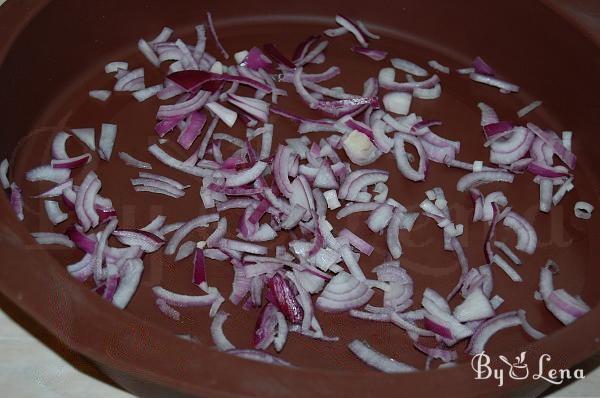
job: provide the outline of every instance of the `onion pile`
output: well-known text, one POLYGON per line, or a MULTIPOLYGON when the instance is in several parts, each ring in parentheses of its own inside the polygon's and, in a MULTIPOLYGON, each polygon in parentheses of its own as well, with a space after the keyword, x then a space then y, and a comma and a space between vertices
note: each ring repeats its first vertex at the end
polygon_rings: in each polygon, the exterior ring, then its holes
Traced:
MULTIPOLYGON (((60 244, 81 251, 81 260, 66 267, 80 281, 93 280, 96 292, 120 308, 125 308, 136 291, 144 268, 143 255, 159 251, 180 261, 191 257, 193 268, 192 283, 200 289, 197 295, 184 295, 156 285, 153 289, 158 310, 177 321, 184 307, 209 307, 210 331, 217 349, 231 354, 277 364, 290 365, 264 352, 272 345, 277 352, 282 351, 290 332, 325 341, 337 341, 338 337, 324 334, 317 317, 322 312, 348 312, 353 317, 392 324, 405 330, 418 351, 428 356, 427 367, 435 358, 450 364, 458 358, 454 345, 468 339, 467 354, 482 352, 489 338, 504 328, 521 325, 534 339, 544 335, 526 321, 524 311, 497 313, 503 299, 493 294, 492 266, 497 265, 516 283, 523 279, 505 258, 517 265, 523 263, 508 245, 495 239, 497 228, 507 227, 516 233, 518 251, 533 254, 538 246, 535 227, 510 207, 507 197, 500 191, 484 194, 480 190, 486 183, 512 183, 519 173, 530 172, 540 187, 540 211, 549 212, 572 188, 576 158, 571 151, 571 134, 558 135, 535 125, 502 121, 491 107, 480 102, 484 147, 489 147, 491 166, 457 160, 461 145, 433 132, 443 122, 423 118, 410 111, 413 99, 433 100, 441 95, 443 78, 406 59, 390 58, 391 65, 365 81, 362 93, 347 93, 342 87, 326 88, 327 82, 342 72, 335 64, 322 72, 308 73, 309 69, 326 62, 329 39, 350 33, 358 43, 349 50, 381 63, 389 53, 369 47, 378 38, 362 23, 337 14, 337 26, 300 43, 290 58, 269 43, 234 53, 232 61, 219 38, 210 13, 206 13, 208 29, 222 60, 206 52, 206 26, 197 25, 194 45, 172 37, 173 30, 165 27, 154 40, 140 39, 137 46, 153 68, 169 62, 164 81, 146 87, 144 68, 118 61, 107 64, 104 71, 115 76, 114 92, 129 93, 139 102, 154 97, 167 102, 157 109, 156 141, 146 149, 158 161, 199 180, 203 214, 182 223, 167 224, 162 214, 142 228, 119 228, 119 215, 110 199, 101 196, 102 181, 93 170, 82 179, 73 172, 89 163, 95 155, 109 162, 117 139, 117 125, 102 123, 97 147, 94 128, 70 130, 91 152, 67 155, 66 143, 72 135, 62 131, 53 136, 51 161, 26 173, 27 181, 50 181, 58 185, 36 196, 43 199, 48 218, 55 226, 70 219, 64 207, 76 216, 64 234, 43 232, 32 234, 39 244, 60 244), (454 221, 443 188, 427 190, 419 212, 412 212, 389 195, 390 171, 367 167, 383 156, 392 156, 401 175, 409 181, 426 181, 432 162, 468 171, 455 186, 473 199, 473 222, 488 223, 484 248, 487 264, 472 268, 460 240, 465 226, 454 221), (411 231, 421 213, 434 221, 441 230, 441 247, 455 254, 462 272, 453 290, 445 296, 428 287, 421 298, 413 296, 414 281, 401 264, 400 230, 411 231), (238 349, 226 338, 225 323, 230 315, 220 309, 226 298, 206 278, 207 259, 231 264, 234 274, 229 301, 246 309, 260 309, 250 349, 238 349), (366 224, 371 232, 386 235, 387 251, 385 262, 372 270, 378 278, 370 279, 361 266, 361 257, 374 254, 368 236, 359 236, 349 228, 337 231, 330 222, 332 210, 338 220, 358 212, 368 212, 366 224), (298 124, 299 137, 275 143, 277 126, 269 123, 273 114, 298 124), (316 118, 305 118, 277 106, 278 97, 298 95, 316 118), (161 145, 172 137, 189 155, 186 160, 173 157, 161 145), (244 137, 233 136, 220 129, 242 123, 248 128, 244 137), (203 241, 184 240, 196 229, 207 229, 208 237, 203 241), (383 290, 383 307, 370 304, 375 289, 383 290), (309 139, 311 132, 326 132, 330 136, 317 140, 309 139), (287 238, 285 246, 270 247, 282 234, 287 238), (231 209, 242 209, 240 218, 233 220, 227 212, 231 209), (406 81, 396 81, 396 70, 407 74, 406 81), (422 343, 423 338, 434 341, 435 347, 422 343), (123 247, 110 246, 109 240, 118 241, 123 247), (416 157, 407 150, 407 143, 415 149, 416 157), (554 165, 555 155, 564 165, 554 165), (456 295, 457 305, 449 304, 456 295), (234 226, 235 236, 227 234, 234 226)), ((542 269, 539 291, 547 308, 566 325, 590 310, 582 300, 554 287, 547 267, 542 269)), ((180 199, 189 187, 170 177, 142 171, 131 182, 134 192, 148 192, 180 199)), ((357 339, 347 347, 369 366, 390 373, 417 370, 372 348, 357 339)), ((475 81, 497 87, 503 92, 517 92, 519 87, 497 77, 495 71, 478 56, 471 66, 456 71, 475 81)), ((8 180, 6 159, 0 166, 2 187, 10 188, 12 208, 22 221, 24 214, 21 188, 8 180)), ((128 166, 149 170, 154 166, 122 151, 118 157, 128 166)), ((593 207, 580 201, 574 211, 579 218, 590 218, 593 207)), ((104 101, 110 100, 111 90, 92 90, 89 96, 104 101)), ((444 76, 452 70, 432 59, 427 65, 444 76)), ((520 118, 542 104, 537 101, 519 111, 520 118)))

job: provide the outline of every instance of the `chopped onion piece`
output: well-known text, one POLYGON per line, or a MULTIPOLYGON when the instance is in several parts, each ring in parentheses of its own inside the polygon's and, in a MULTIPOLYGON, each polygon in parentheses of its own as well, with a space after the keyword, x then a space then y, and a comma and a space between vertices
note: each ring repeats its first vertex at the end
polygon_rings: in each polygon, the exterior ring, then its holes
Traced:
POLYGON ((401 70, 409 74, 420 77, 424 77, 428 75, 428 71, 410 61, 398 58, 392 58, 390 61, 394 68, 401 70))
POLYGON ((448 74, 450 73, 450 68, 439 63, 438 61, 434 60, 430 60, 429 62, 428 60, 428 65, 432 68, 443 73, 448 74))
POLYGON ((90 90, 88 93, 90 97, 105 102, 111 95, 112 94, 110 90, 90 90))
POLYGON ((214 343, 219 351, 226 351, 235 349, 235 347, 226 337, 223 331, 223 325, 227 318, 228 318, 229 314, 222 312, 218 312, 213 319, 210 329, 211 335, 214 343))
POLYGON ((9 163, 7 159, 3 159, 1 163, 0 164, 0 182, 2 186, 4 189, 8 189, 10 187, 10 183, 8 179, 8 175, 9 163))
POLYGON ((592 217, 592 213, 594 209, 594 206, 586 202, 580 201, 579 201, 575 203, 574 208, 574 213, 576 217, 582 219, 587 220, 591 218, 592 217))
POLYGON ((412 97, 411 93, 403 92, 391 92, 384 95, 383 100, 384 106, 387 111, 402 115, 406 115, 409 113, 412 97))
POLYGON ((60 169, 54 168, 50 165, 46 165, 44 166, 40 166, 31 170, 26 173, 26 179, 31 182, 44 181, 54 182, 58 184, 62 183, 68 180, 70 176, 70 169, 60 169))
POLYGON ((114 124, 103 123, 102 125, 98 151, 99 157, 104 160, 109 161, 111 157, 116 137, 117 131, 117 126, 114 124))
POLYGON ((348 346, 351 351, 360 359, 368 365, 385 373, 403 373, 416 371, 416 368, 388 357, 373 349, 366 344, 357 340, 353 340, 348 346))
POLYGON ((216 114, 218 118, 222 120, 227 126, 232 127, 237 119, 237 113, 231 110, 230 110, 219 104, 214 102, 211 102, 204 105, 209 109, 216 114))
POLYGON ((63 246, 74 249, 75 245, 66 235, 58 233, 42 232, 35 232, 31 234, 33 236, 37 243, 44 245, 49 245, 54 244, 63 246))
POLYGON ((92 151, 96 151, 95 136, 95 130, 92 128, 78 128, 74 129, 71 129, 71 132, 92 151))
POLYGON ((57 225, 68 219, 68 214, 63 212, 60 208, 58 202, 49 200, 44 200, 44 206, 49 219, 53 225, 57 225))
POLYGON ((535 109, 542 105, 542 101, 536 100, 521 109, 517 111, 517 115, 520 119, 526 115, 535 109))

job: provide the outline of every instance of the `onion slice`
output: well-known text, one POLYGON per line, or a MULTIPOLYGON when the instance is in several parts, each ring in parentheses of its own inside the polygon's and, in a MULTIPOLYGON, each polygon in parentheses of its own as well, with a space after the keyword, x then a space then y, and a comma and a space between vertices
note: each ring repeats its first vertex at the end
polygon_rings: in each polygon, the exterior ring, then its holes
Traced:
POLYGON ((368 365, 376 369, 386 373, 404 373, 416 371, 414 367, 401 362, 386 356, 379 352, 373 349, 367 344, 357 340, 353 340, 347 347, 360 359, 368 365))

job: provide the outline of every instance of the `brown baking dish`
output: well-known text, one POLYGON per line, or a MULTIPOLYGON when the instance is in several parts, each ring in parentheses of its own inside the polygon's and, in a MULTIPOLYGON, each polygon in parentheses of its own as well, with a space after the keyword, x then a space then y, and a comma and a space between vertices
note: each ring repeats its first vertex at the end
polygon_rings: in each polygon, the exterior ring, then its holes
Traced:
MULTIPOLYGON (((526 308, 532 322, 549 336, 535 343, 516 327, 501 333, 490 342, 489 351, 511 357, 526 350, 528 364, 536 370, 542 352, 552 357, 546 368, 567 369, 597 352, 600 345, 600 302, 598 255, 600 216, 585 222, 572 217, 573 202, 581 199, 598 206, 600 153, 598 93, 600 89, 600 52, 592 40, 543 3, 531 1, 505 1, 499 2, 412 0, 394 1, 319 1, 297 2, 273 1, 172 1, 144 0, 83 2, 74 0, 50 1, 10 0, 0 8, 0 96, 2 124, 0 156, 12 160, 14 179, 47 155, 50 135, 64 128, 96 126, 105 121, 120 125, 119 146, 141 152, 150 140, 157 101, 133 106, 122 96, 102 105, 87 98, 88 89, 107 87, 110 79, 103 74, 103 64, 121 57, 141 64, 144 60, 135 50, 138 37, 153 37, 165 24, 191 39, 194 25, 203 21, 205 11, 212 11, 225 46, 236 51, 271 40, 288 53, 304 37, 333 25, 333 17, 338 11, 366 22, 384 37, 379 46, 395 55, 424 62, 433 58, 458 68, 480 54, 508 80, 521 84, 523 91, 511 98, 451 75, 438 105, 421 104, 418 111, 443 120, 447 138, 463 140, 462 158, 473 160, 482 155, 476 104, 480 99, 494 104, 500 112, 511 113, 537 98, 544 101, 543 109, 530 119, 559 131, 567 129, 575 131, 574 152, 578 155, 577 188, 551 216, 537 215, 537 190, 530 181, 508 191, 512 205, 533 219, 541 239, 540 249, 521 269, 526 282, 517 287, 498 273, 496 285, 506 299, 506 309, 526 308), (555 284, 581 296, 593 310, 568 327, 563 327, 533 298, 540 266, 551 256, 562 267, 555 284)), ((350 338, 363 338, 400 359, 422 368, 424 358, 412 351, 404 334, 390 325, 373 324, 343 316, 322 316, 325 330, 342 337, 341 342, 330 345, 293 336, 282 356, 299 367, 287 368, 252 362, 217 352, 211 345, 206 312, 190 312, 179 325, 156 311, 149 289, 157 283, 190 293, 189 264, 173 266, 171 259, 155 257, 148 260, 141 287, 126 312, 118 310, 69 276, 63 265, 74 258, 65 251, 37 246, 27 232, 48 228, 33 201, 27 203, 25 224, 17 222, 4 195, 0 195, 0 292, 73 350, 86 356, 119 385, 139 396, 281 397, 370 396, 466 397, 536 395, 547 386, 540 380, 505 380, 501 389, 495 380, 477 380, 466 357, 455 367, 398 375, 378 374, 352 357, 345 347, 350 338), (180 339, 177 333, 194 334, 198 341, 180 339)), ((99 165, 108 180, 105 195, 114 198, 128 223, 142 223, 160 212, 183 220, 199 213, 199 199, 192 194, 175 206, 170 201, 130 197, 121 165, 99 165)), ((432 230, 418 230, 405 266, 414 274, 418 297, 425 285, 448 290, 457 280, 454 259, 426 239, 432 230)), ((436 166, 425 186, 415 187, 398 182, 392 190, 410 205, 417 204, 425 189, 442 184, 466 221, 470 214, 468 200, 451 188, 461 173, 436 166)), ((347 54, 340 57, 345 77, 339 82, 358 90, 365 68, 372 74, 382 67, 347 54)), ((231 340, 247 348, 254 316, 238 316, 243 319, 226 330, 231 340)), ((466 247, 474 265, 482 261, 482 230, 472 229, 466 247)), ((208 274, 227 295, 231 277, 230 270, 215 265, 208 274)), ((275 124, 281 138, 295 134, 292 124, 275 124)), ((381 167, 396 168, 392 162, 381 167)), ((301 104, 289 101, 292 108, 301 104)))

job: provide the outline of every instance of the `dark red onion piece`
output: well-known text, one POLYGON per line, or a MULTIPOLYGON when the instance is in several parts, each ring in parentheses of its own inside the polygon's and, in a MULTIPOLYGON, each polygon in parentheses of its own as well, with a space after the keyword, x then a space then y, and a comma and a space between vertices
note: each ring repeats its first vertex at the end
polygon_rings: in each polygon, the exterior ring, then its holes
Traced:
POLYGON ((273 302, 291 323, 297 324, 301 323, 304 315, 304 312, 301 306, 297 300, 288 283, 281 274, 277 273, 269 279, 268 284, 269 289, 272 294, 274 302, 273 302))
POLYGON ((293 69, 297 66, 286 57, 271 43, 268 43, 263 46, 263 50, 267 56, 278 64, 285 66, 289 68, 293 69))
POLYGON ((193 264, 194 264, 193 271, 192 284, 199 285, 206 281, 205 258, 203 248, 197 247, 195 251, 194 259, 193 264))

